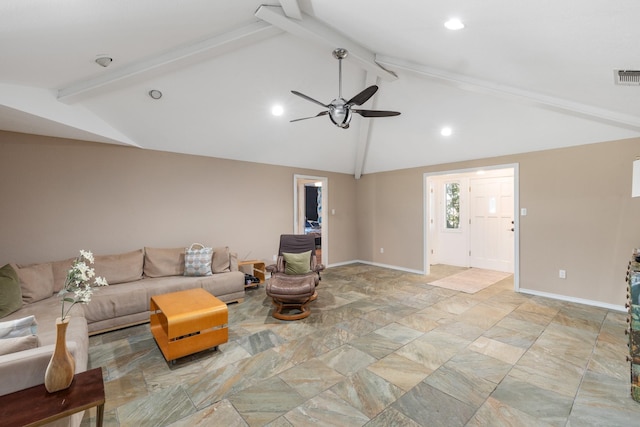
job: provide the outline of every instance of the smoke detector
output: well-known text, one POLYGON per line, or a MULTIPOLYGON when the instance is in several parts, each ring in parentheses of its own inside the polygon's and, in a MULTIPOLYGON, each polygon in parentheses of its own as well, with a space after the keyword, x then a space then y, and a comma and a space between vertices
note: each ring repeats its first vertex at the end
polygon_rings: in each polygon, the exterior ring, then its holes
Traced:
POLYGON ((111 64, 113 60, 111 57, 105 56, 100 56, 95 59, 95 61, 96 63, 103 67, 107 67, 111 64))
POLYGON ((617 85, 640 86, 640 70, 614 70, 614 74, 615 84, 617 85))

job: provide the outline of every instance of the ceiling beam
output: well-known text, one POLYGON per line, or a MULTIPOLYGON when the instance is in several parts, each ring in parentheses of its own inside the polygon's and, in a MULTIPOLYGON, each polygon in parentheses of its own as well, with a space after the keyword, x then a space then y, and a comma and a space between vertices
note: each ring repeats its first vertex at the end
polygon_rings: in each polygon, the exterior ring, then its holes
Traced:
POLYGON ((299 20, 302 20, 302 13, 297 0, 279 0, 284 12, 288 17, 299 20))
POLYGON ((376 63, 374 53, 365 48, 314 18, 301 12, 301 20, 289 19, 282 7, 262 5, 258 9, 255 14, 256 17, 273 25, 293 35, 312 41, 321 45, 329 47, 332 51, 337 48, 343 48, 347 49, 349 53, 348 60, 353 60, 367 71, 372 73, 386 81, 392 81, 397 79, 397 76, 376 63))
POLYGON ((522 89, 475 78, 406 61, 401 59, 383 56, 377 56, 376 61, 390 68, 403 70, 434 81, 447 84, 464 90, 509 99, 521 103, 599 122, 605 124, 640 132, 640 117, 600 108, 585 104, 522 89))
MULTIPOLYGON (((356 157, 354 171, 354 175, 355 179, 360 179, 363 173, 370 136, 373 120, 365 118, 359 121, 359 130, 356 148, 356 157)), ((365 78, 365 88, 375 84, 380 85, 380 79, 372 73, 367 72, 365 78)), ((376 109, 377 93, 372 98, 372 109, 376 109)))
POLYGON ((280 29, 264 22, 254 22, 254 23, 226 33, 188 45, 184 45, 165 53, 144 59, 112 70, 94 78, 74 83, 58 90, 58 100, 67 103, 73 103, 85 98, 147 80, 165 73, 212 58, 262 40, 268 37, 283 33, 280 29))

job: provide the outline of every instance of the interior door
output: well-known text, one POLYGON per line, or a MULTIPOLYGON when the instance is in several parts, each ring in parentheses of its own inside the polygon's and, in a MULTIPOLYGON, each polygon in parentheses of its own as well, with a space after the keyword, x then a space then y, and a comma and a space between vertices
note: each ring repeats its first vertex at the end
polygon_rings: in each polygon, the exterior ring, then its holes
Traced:
POLYGON ((295 174, 294 179, 294 234, 314 234, 316 237, 316 254, 319 261, 327 265, 329 260, 328 247, 328 235, 329 219, 325 213, 327 211, 328 189, 328 178, 324 177, 301 175, 295 174), (314 205, 317 210, 314 215, 315 221, 307 222, 307 186, 313 186, 318 188, 315 197, 314 205))
POLYGON ((507 272, 514 272, 514 195, 513 176, 506 177, 476 178, 470 180, 470 209, 469 262, 471 267, 475 267, 507 272))

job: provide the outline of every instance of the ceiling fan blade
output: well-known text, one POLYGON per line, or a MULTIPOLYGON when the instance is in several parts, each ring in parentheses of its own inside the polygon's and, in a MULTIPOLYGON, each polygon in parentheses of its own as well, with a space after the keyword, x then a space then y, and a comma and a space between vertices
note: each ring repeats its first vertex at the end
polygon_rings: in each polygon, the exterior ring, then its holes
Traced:
POLYGON ((297 91, 292 90, 291 92, 296 95, 305 99, 309 101, 317 104, 322 106, 326 108, 329 108, 329 106, 322 103, 308 96, 297 91))
POLYGON ((291 120, 290 121, 290 122, 294 122, 304 120, 310 119, 329 114, 329 112, 328 111, 324 111, 319 113, 315 116, 308 117, 291 120))
POLYGON ((351 111, 359 114, 364 117, 383 117, 396 116, 401 114, 402 113, 393 111, 371 110, 361 110, 351 109, 351 111))
POLYGON ((350 100, 346 103, 353 105, 361 105, 371 98, 375 94, 379 86, 373 85, 362 91, 356 95, 350 100))

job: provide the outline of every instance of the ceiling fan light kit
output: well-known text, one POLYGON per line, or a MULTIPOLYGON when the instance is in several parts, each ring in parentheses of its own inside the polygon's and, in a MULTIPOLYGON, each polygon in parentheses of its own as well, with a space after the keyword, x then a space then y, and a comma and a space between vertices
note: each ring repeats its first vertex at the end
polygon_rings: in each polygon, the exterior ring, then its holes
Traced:
POLYGON ((295 95, 301 97, 306 100, 318 104, 328 109, 321 112, 314 116, 291 120, 293 122, 304 120, 321 116, 328 115, 333 124, 340 128, 344 129, 348 129, 352 117, 352 113, 357 113, 364 117, 387 117, 400 115, 399 112, 392 111, 370 110, 362 110, 353 108, 353 106, 360 106, 372 97, 378 91, 378 86, 374 85, 368 87, 347 101, 342 96, 342 60, 348 56, 348 51, 343 48, 338 48, 333 51, 333 57, 339 60, 339 96, 328 104, 324 104, 308 96, 297 91, 290 91, 295 95))

